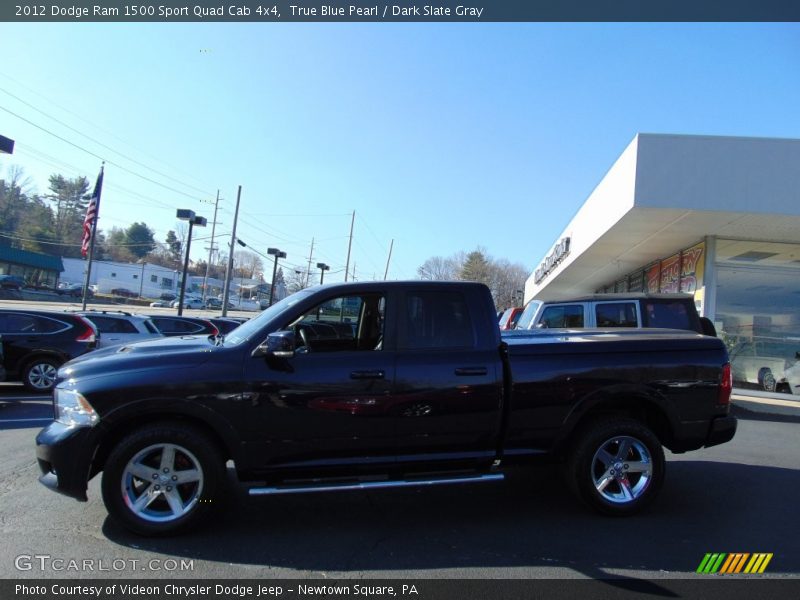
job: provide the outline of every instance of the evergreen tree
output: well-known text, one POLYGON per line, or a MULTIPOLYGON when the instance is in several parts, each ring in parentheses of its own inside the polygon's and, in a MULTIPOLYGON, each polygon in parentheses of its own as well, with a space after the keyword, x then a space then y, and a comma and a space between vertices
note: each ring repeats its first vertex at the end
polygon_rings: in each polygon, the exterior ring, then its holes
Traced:
POLYGON ((138 259, 143 258, 155 249, 156 245, 154 237, 154 232, 143 222, 135 222, 125 230, 125 237, 127 246, 130 253, 138 259))
POLYGON ((49 185, 50 193, 43 198, 49 202, 54 214, 53 232, 56 239, 61 243, 60 247, 55 248, 53 253, 58 253, 66 257, 80 257, 80 247, 83 235, 83 223, 90 196, 88 179, 82 176, 71 179, 66 178, 58 173, 49 177, 49 185))

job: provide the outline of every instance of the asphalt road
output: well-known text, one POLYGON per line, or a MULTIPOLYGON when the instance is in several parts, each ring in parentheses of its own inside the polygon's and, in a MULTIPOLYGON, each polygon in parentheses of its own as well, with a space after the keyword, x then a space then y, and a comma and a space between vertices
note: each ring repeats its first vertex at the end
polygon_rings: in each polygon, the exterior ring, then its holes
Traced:
POLYGON ((781 578, 800 576, 800 537, 796 535, 800 484, 800 411, 775 415, 756 404, 733 408, 741 418, 739 431, 732 443, 683 455, 668 455, 667 479, 660 498, 646 514, 626 519, 601 518, 589 512, 566 491, 554 466, 516 472, 506 482, 480 485, 252 498, 231 478, 232 501, 203 530, 170 540, 135 538, 109 521, 99 495, 99 479, 91 481, 88 504, 54 494, 38 483, 33 438, 53 414, 48 398, 25 396, 23 388, 3 383, 0 394, 0 578, 186 577, 197 578, 600 578, 616 576, 638 580, 691 577, 707 552, 773 552, 766 576, 781 578), (70 560, 81 561, 81 570, 68 572, 70 560))

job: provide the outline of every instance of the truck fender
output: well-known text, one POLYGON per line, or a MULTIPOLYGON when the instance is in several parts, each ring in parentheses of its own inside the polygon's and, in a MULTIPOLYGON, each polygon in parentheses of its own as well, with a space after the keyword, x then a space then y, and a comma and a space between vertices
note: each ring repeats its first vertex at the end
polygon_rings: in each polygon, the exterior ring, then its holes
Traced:
POLYGON ((674 409, 669 401, 655 389, 644 389, 640 386, 620 384, 606 387, 589 393, 575 403, 564 421, 559 438, 555 441, 557 446, 564 444, 583 423, 594 414, 625 413, 629 416, 643 421, 652 427, 662 442, 666 441, 663 436, 669 437, 677 425, 674 409), (655 425, 646 421, 648 416, 655 417, 663 422, 655 425))

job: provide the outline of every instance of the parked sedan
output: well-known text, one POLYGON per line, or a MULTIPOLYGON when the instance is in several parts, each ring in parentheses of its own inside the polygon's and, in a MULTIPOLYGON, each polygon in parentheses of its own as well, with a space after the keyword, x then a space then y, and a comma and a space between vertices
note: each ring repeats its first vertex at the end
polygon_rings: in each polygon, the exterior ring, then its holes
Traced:
MULTIPOLYGON (((206 307, 210 309, 221 309, 223 305, 222 300, 214 297, 206 298, 206 307)), ((235 304, 229 300, 227 304, 229 309, 235 308, 235 304)))
POLYGON ((111 294, 115 296, 119 296, 129 298, 134 298, 139 295, 132 291, 125 288, 116 288, 111 290, 111 294))
POLYGON ((193 317, 177 316, 151 315, 149 318, 163 335, 170 337, 192 335, 219 335, 220 331, 212 322, 207 319, 193 317))
MULTIPOLYGON (((73 297, 83 297, 83 284, 66 284, 57 288, 56 292, 60 295, 65 295, 73 297)), ((89 287, 87 290, 87 298, 91 298, 94 296, 94 292, 89 287)))
POLYGON ((5 368, 10 381, 22 381, 29 390, 36 392, 49 392, 54 384, 58 368, 65 362, 96 348, 99 335, 94 324, 80 315, 60 312, 8 309, 2 309, 0 313, 0 337, 2 341, 5 368))
POLYGON ((224 335, 228 333, 236 328, 241 325, 241 321, 234 320, 234 319, 218 317, 212 317, 208 319, 212 324, 216 326, 220 333, 224 335))
MULTIPOLYGON (((183 307, 189 309, 201 309, 205 308, 205 304, 201 298, 193 297, 184 297, 183 303, 183 307)), ((180 300, 176 300, 171 303, 171 308, 178 308, 180 304, 180 300)))

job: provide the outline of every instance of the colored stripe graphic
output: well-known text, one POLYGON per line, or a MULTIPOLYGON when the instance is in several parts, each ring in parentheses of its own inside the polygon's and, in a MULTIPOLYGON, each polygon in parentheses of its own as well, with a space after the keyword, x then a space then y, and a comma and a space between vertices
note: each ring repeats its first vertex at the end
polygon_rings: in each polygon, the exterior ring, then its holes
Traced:
POLYGON ((765 572, 767 566, 773 557, 773 553, 706 553, 696 571, 697 573, 708 574, 738 574, 742 573, 749 574, 761 574, 765 572))
POLYGON ((697 570, 697 573, 712 574, 717 572, 726 556, 726 553, 707 553, 697 570))
POLYGON ((754 555, 743 572, 747 573, 764 573, 766 567, 773 557, 773 553, 759 553, 754 555))

